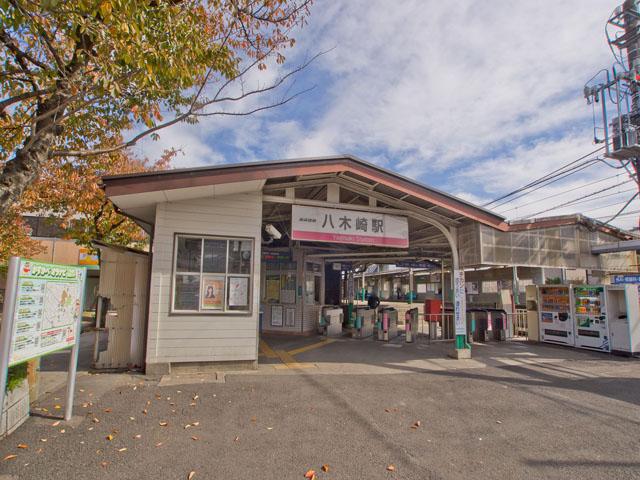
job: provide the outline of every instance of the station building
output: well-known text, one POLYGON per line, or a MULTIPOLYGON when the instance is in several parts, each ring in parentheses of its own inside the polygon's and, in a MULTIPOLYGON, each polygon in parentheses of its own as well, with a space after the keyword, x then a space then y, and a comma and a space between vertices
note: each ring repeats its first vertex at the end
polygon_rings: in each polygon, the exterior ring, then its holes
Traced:
MULTIPOLYGON (((137 288, 138 302, 144 309, 141 340, 147 373, 161 374, 178 365, 231 364, 252 368, 257 365, 260 335, 264 332, 301 335, 315 332, 322 305, 334 305, 355 296, 345 280, 354 279, 351 289, 358 288, 356 279, 364 277, 363 287, 372 278, 367 276, 367 266, 428 263, 441 273, 457 318, 465 318, 465 276, 488 269, 518 266, 522 272, 544 268, 584 268, 596 271, 638 271, 634 252, 593 255, 590 246, 632 236, 603 225, 594 228, 581 220, 571 223, 508 223, 500 215, 352 156, 327 157, 226 165, 104 177, 103 188, 116 209, 134 220, 152 236, 148 277, 139 274, 140 281, 148 284, 148 289, 137 288), (452 289, 452 282, 463 286, 452 289)), ((464 334, 456 331, 456 351, 465 348, 464 334)), ((530 280, 542 280, 538 272, 530 280)))

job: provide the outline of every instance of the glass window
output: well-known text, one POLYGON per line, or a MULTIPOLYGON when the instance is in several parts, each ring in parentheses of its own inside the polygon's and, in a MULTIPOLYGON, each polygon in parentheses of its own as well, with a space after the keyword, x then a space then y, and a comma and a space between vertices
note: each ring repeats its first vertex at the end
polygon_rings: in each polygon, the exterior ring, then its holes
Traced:
POLYGON ((231 240, 229 243, 229 273, 239 273, 248 274, 251 270, 252 248, 252 242, 247 240, 231 240))
POLYGON ((200 280, 200 275, 185 275, 177 274, 175 280, 174 309, 179 310, 198 310, 199 304, 200 280))
POLYGON ((172 311, 196 313, 201 312, 211 313, 220 312, 249 312, 251 308, 252 256, 253 240, 214 238, 177 235, 175 245, 174 284, 172 311))
POLYGON ((226 269, 227 251, 227 240, 222 240, 204 239, 203 262, 203 272, 210 273, 225 273, 226 269))
POLYGON ((185 237, 178 237, 177 255, 176 264, 176 271, 181 272, 200 272, 201 270, 200 266, 202 250, 202 239, 185 237))

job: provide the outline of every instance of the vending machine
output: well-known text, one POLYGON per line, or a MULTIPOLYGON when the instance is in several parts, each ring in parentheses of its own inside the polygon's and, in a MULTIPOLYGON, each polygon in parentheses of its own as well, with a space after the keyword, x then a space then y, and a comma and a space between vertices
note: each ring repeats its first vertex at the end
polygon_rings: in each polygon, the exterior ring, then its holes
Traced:
POLYGON ((611 350, 611 346, 605 296, 605 289, 603 285, 574 285, 572 288, 572 299, 573 313, 575 320, 576 329, 575 336, 575 347, 608 352, 611 350))
POLYGON ((563 285, 546 285, 539 287, 539 310, 540 340, 543 342, 561 344, 575 346, 573 322, 571 318, 570 287, 563 285))
POLYGON ((636 355, 640 354, 640 300, 638 290, 638 285, 632 284, 624 285, 608 285, 605 290, 606 296, 606 307, 609 324, 611 344, 611 349, 614 353, 626 355, 636 355))

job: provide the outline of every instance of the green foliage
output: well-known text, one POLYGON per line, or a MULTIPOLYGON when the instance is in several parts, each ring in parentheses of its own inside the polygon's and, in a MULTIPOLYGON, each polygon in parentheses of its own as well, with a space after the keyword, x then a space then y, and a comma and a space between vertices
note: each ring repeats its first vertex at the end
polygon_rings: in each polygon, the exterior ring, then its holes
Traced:
POLYGON ((8 376, 6 390, 8 393, 18 388, 27 377, 28 368, 27 366, 27 362, 24 362, 13 366, 9 368, 8 372, 8 376))

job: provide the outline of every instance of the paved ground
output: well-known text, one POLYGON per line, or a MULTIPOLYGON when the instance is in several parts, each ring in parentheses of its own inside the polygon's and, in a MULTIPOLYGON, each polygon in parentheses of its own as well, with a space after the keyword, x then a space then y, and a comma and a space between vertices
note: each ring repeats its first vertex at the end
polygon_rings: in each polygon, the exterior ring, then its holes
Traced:
MULTIPOLYGON (((262 366, 255 373, 226 373, 226 383, 199 383, 204 377, 185 375, 159 381, 131 375, 80 375, 76 410, 78 417, 69 426, 50 418, 33 417, 18 431, 0 443, 0 460, 13 453, 18 457, 0 462, 0 472, 9 478, 140 479, 185 479, 194 470, 193 479, 301 479, 309 468, 318 472, 318 479, 356 479, 499 478, 566 479, 640 478, 640 362, 558 347, 512 343, 475 346, 473 360, 458 362, 444 358, 450 344, 384 346, 377 342, 337 341, 309 349, 318 339, 267 339, 267 349, 277 357, 261 356, 262 366), (320 471, 323 464, 330 466, 327 473, 320 471)), ((56 396, 49 396, 41 406, 56 414, 56 396)))

